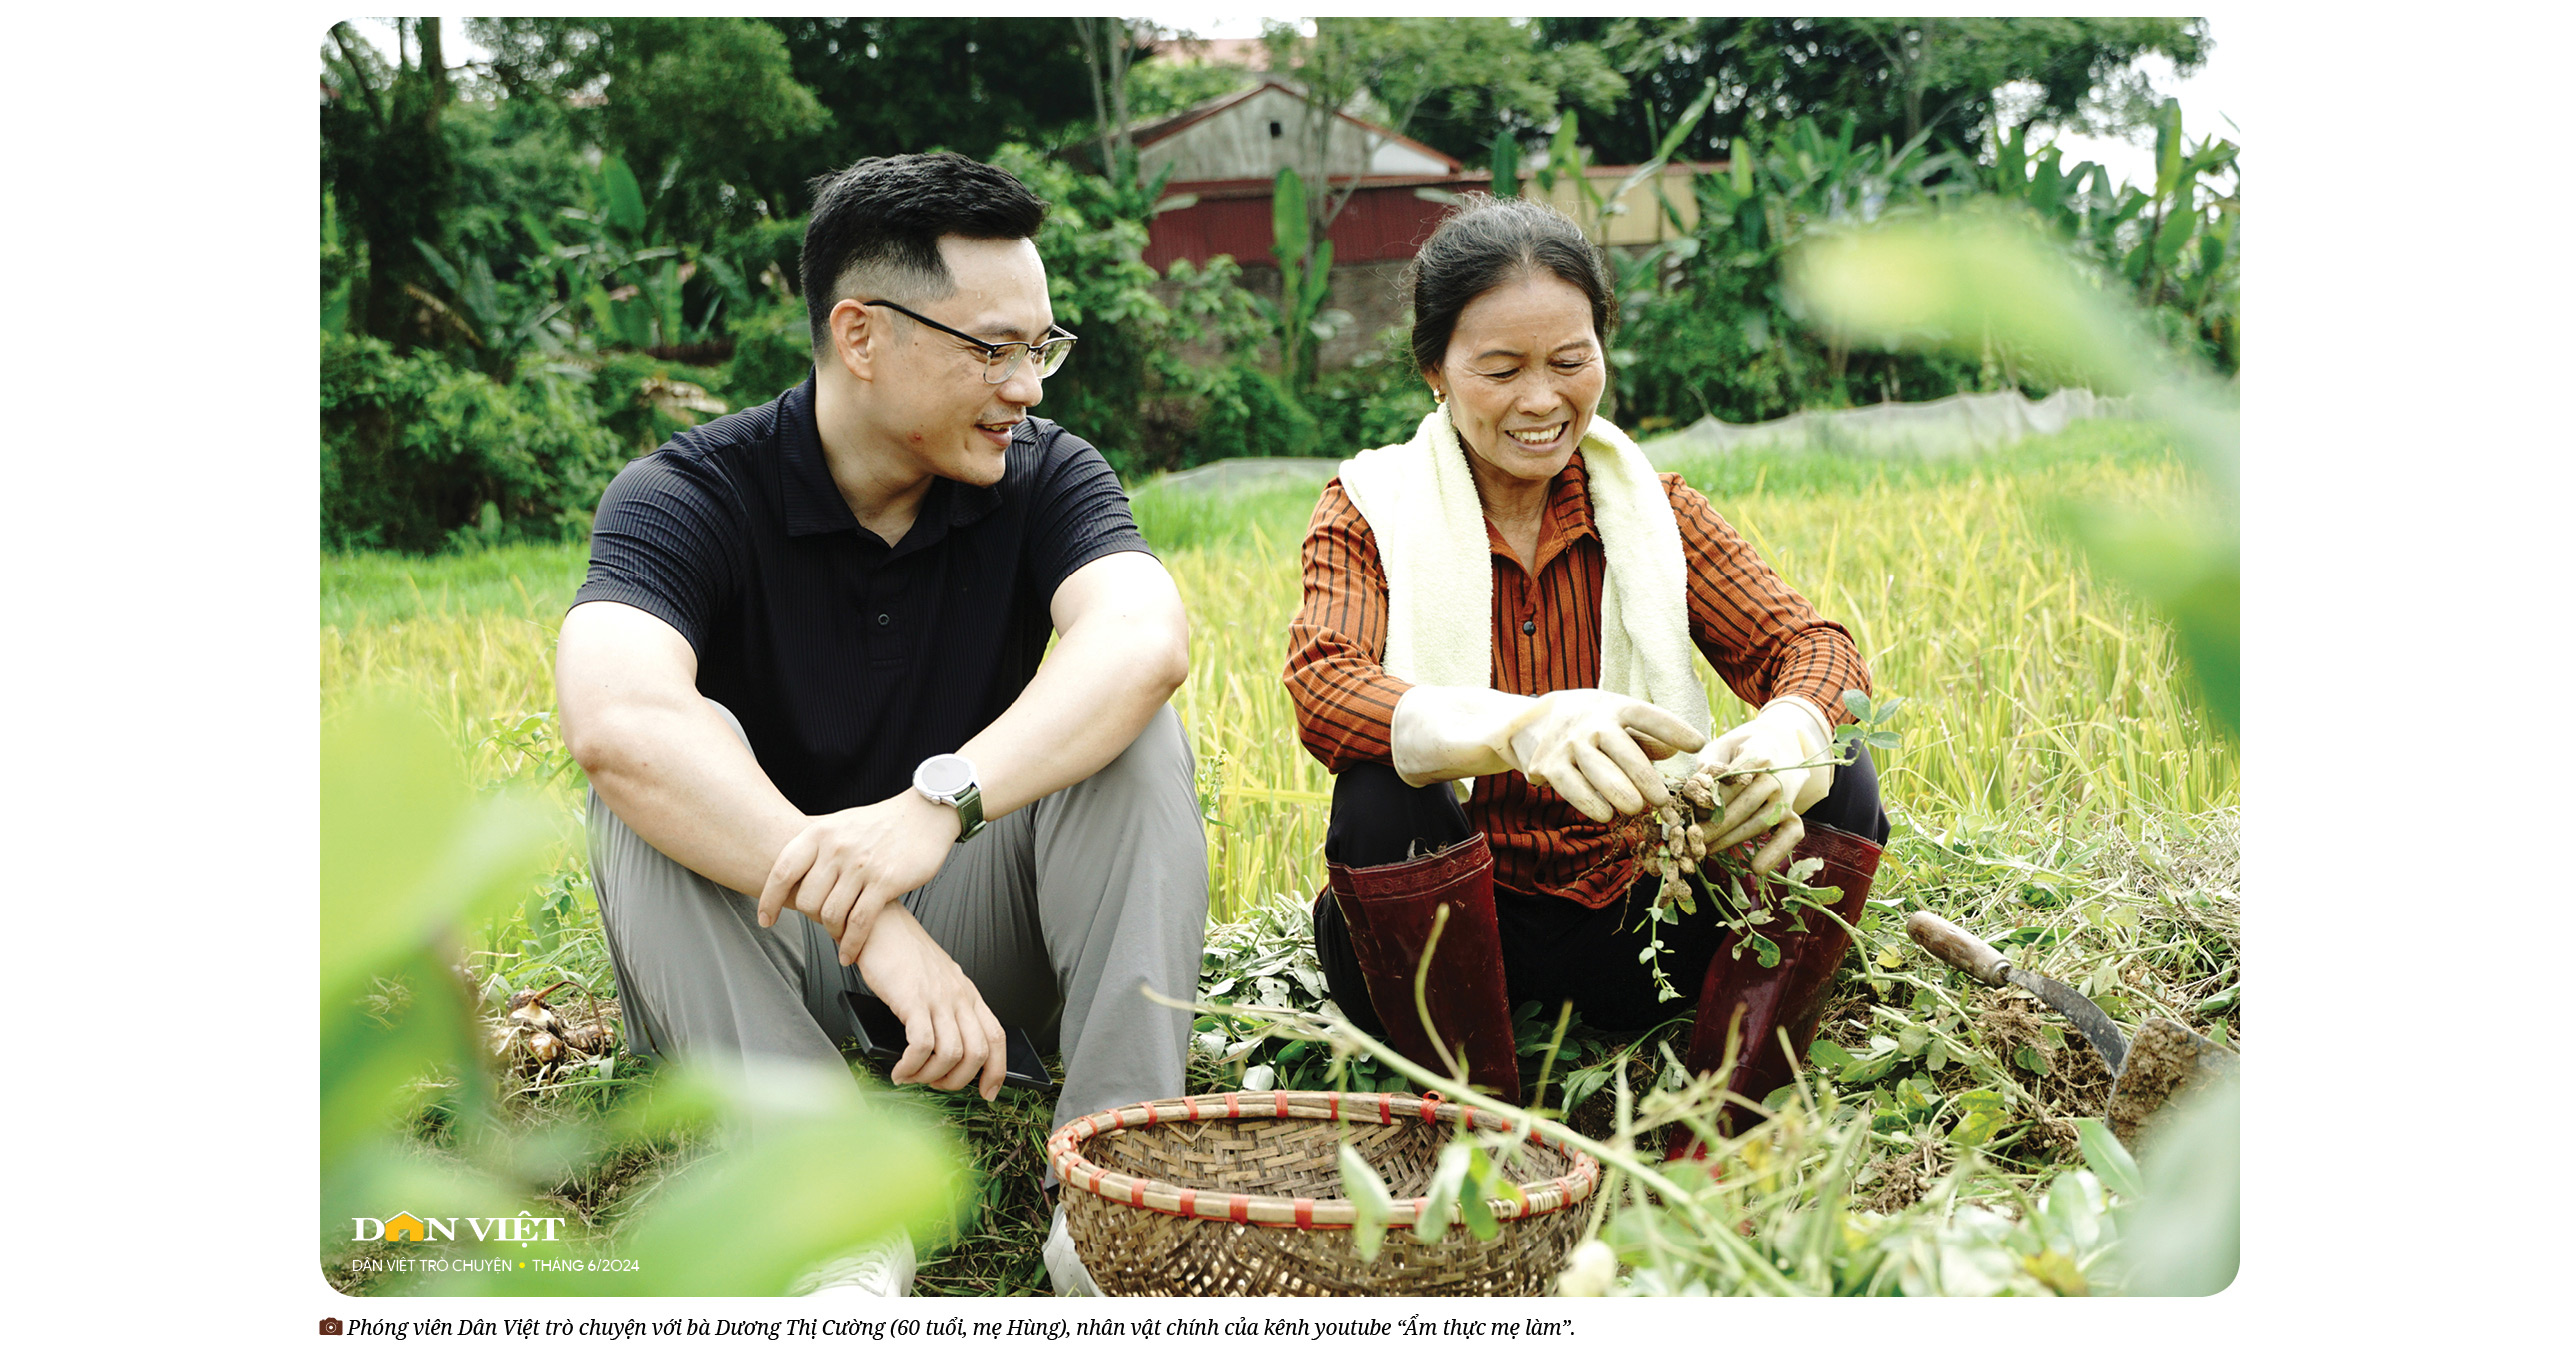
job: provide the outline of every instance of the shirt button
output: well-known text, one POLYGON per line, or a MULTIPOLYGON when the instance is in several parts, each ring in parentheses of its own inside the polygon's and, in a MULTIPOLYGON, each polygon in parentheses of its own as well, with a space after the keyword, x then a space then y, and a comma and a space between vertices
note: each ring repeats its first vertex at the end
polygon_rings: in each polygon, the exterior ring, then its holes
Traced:
POLYGON ((891 624, 891 616, 885 612, 877 616, 877 625, 885 627, 891 624))
POLYGON ((1523 634, 1534 635, 1536 631, 1536 622, 1534 618, 1522 621, 1521 630, 1523 634))

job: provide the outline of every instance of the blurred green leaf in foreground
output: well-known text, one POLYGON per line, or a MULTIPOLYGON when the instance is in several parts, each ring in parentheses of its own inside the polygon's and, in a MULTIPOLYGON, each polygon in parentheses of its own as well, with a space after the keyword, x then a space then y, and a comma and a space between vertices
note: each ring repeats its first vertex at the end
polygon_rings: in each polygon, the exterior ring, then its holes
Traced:
POLYGON ((536 1196, 608 1147, 706 1128, 724 1145, 652 1192, 648 1209, 613 1224, 610 1244, 575 1221, 531 1243, 477 1240, 469 1227, 424 1253, 521 1261, 515 1268, 454 1270, 407 1277, 438 1291, 525 1294, 766 1295, 780 1293, 807 1268, 899 1229, 948 1224, 967 1200, 949 1139, 825 1074, 758 1073, 755 1080, 700 1065, 670 1072, 602 1119, 526 1127, 499 1104, 483 1063, 476 1001, 457 969, 461 940, 532 887, 566 828, 529 796, 474 793, 460 752, 416 709, 375 696, 349 705, 324 724, 322 748, 321 1117, 322 1246, 325 1254, 351 1246, 356 1218, 386 1219, 406 1211, 427 1219, 561 1218, 563 1206, 536 1196), (538 1261, 601 1256, 637 1262, 637 1271, 543 1270, 538 1261))
POLYGON ((2237 424, 2229 391, 2170 357, 2145 331, 2134 303, 2066 254, 2025 214, 1991 202, 1939 215, 1906 217, 1809 241, 1790 259, 1790 287, 1823 322, 1844 337, 1902 347, 1979 351, 1998 344, 2019 354, 2034 368, 2137 397, 2177 432, 2177 451, 2199 475, 2206 493, 2183 513, 2134 512, 2096 501, 2057 506, 2054 516, 2100 571, 2130 586, 2153 604, 2174 627, 2215 720, 2235 735, 2239 730, 2239 580, 2237 424))

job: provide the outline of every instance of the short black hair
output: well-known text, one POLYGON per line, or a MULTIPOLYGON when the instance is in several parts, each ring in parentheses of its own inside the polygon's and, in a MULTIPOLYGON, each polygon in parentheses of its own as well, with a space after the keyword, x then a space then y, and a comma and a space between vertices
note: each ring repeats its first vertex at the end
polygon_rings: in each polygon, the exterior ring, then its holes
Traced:
POLYGON ((867 272, 891 277, 869 283, 895 282, 905 301, 926 301, 948 296, 955 284, 937 245, 943 235, 997 241, 1035 238, 1049 205, 1008 172, 949 151, 867 158, 811 181, 812 203, 804 233, 801 286, 808 309, 813 350, 822 357, 831 349, 827 317, 847 293, 848 278, 867 272))
POLYGON ((1444 219, 1422 246, 1403 278, 1415 314, 1410 346, 1416 371, 1425 374, 1444 365, 1448 343, 1461 312, 1478 296, 1534 269, 1543 269, 1582 291, 1590 301, 1595 334, 1605 341, 1614 329, 1618 311, 1609 264, 1603 252, 1589 241, 1571 219, 1543 203, 1476 192, 1464 195, 1457 210, 1444 219))

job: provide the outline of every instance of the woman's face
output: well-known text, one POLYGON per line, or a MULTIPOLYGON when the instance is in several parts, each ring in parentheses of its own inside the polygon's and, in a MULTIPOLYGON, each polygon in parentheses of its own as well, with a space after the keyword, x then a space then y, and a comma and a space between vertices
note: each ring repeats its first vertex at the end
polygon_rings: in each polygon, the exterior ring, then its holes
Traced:
POLYGON ((1459 314, 1441 367, 1424 376, 1446 395, 1449 417, 1473 459, 1480 478, 1489 477, 1515 491, 1548 481, 1564 467, 1585 433, 1605 386, 1604 355, 1593 325, 1591 300, 1578 288, 1545 269, 1533 269, 1472 299, 1459 314))

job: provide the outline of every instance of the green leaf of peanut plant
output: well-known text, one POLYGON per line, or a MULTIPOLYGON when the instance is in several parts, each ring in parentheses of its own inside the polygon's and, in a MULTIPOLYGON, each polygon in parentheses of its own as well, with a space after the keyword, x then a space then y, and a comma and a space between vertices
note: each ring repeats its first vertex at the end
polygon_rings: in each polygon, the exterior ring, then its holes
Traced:
POLYGON ((1459 1199, 1469 1233, 1480 1241, 1493 1241, 1499 1234, 1499 1226, 1492 1212, 1490 1198, 1499 1182, 1493 1173, 1490 1160, 1479 1146, 1467 1145, 1467 1171, 1462 1183, 1459 1199))
POLYGON ((1853 741, 1862 742, 1872 750, 1897 749, 1901 744, 1901 735, 1885 726, 1903 701, 1898 697, 1876 704, 1863 691, 1843 691, 1842 701, 1855 720, 1854 730, 1846 729, 1835 732, 1832 754, 1841 759, 1849 758, 1849 744, 1853 741))
POLYGON ((2139 1200, 2145 1191, 2140 1170, 2129 1152, 2099 1117, 2079 1117, 2072 1121, 2077 1130, 2080 1150, 2089 1167, 2109 1190, 2126 1200, 2139 1200))
POLYGON ((1385 1183, 1352 1144, 1346 1142, 1340 1145, 1338 1163, 1346 1196, 1353 1201, 1356 1213, 1353 1235, 1355 1249, 1364 1261, 1374 1260, 1382 1247, 1391 1203, 1385 1183))
POLYGON ((1443 1148, 1414 1228, 1414 1238, 1424 1243, 1437 1243, 1460 1213, 1460 1202, 1468 1188, 1473 1150, 1467 1139, 1454 1140, 1443 1148))

